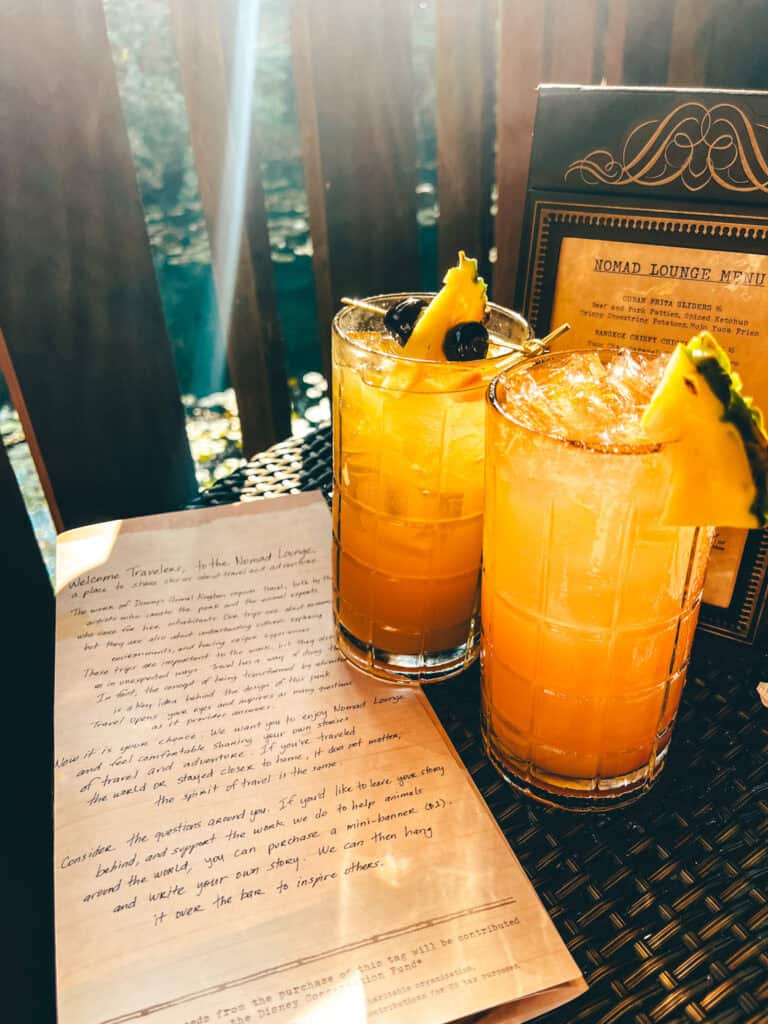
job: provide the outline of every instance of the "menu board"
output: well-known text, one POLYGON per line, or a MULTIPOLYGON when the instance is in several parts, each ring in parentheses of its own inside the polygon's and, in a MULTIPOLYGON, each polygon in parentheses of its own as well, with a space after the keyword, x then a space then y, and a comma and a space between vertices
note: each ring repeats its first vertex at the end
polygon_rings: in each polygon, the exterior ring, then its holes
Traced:
MULTIPOLYGON (((768 97, 764 94, 648 89, 605 89, 547 86, 540 89, 526 205, 516 303, 539 336, 566 321, 573 328, 551 346, 556 349, 623 347, 661 353, 705 329, 714 334, 747 384, 745 392, 768 410, 768 363, 762 356, 768 332, 768 127, 768 97)), ((757 641, 767 600, 768 540, 765 531, 718 530, 708 573, 700 624, 704 630, 749 644, 757 641)))
MULTIPOLYGON (((762 371, 763 347, 768 325, 768 255, 568 237, 561 242, 551 318, 553 324, 568 322, 580 346, 598 348, 621 346, 648 352, 666 351, 704 329, 713 332, 731 359, 732 364, 745 380, 755 383, 751 393, 760 407, 768 410, 768 375, 762 371)), ((704 602, 718 608, 728 608, 732 601, 747 537, 745 530, 725 528, 718 531, 704 592, 704 602)), ((566 335, 554 342, 553 349, 566 348, 573 342, 566 335)))
POLYGON ((646 351, 667 350, 702 330, 710 330, 729 355, 735 368, 755 386, 755 399, 764 406, 768 399, 768 376, 761 371, 765 332, 768 325, 768 255, 632 243, 588 238, 564 237, 560 248, 551 318, 553 323, 568 322, 583 347, 625 346, 646 351))

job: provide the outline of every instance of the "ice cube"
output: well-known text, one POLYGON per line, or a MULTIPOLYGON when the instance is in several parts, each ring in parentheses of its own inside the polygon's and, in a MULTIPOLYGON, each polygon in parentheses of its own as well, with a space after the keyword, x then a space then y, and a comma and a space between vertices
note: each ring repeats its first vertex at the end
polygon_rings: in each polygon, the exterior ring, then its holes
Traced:
POLYGON ((551 401, 548 391, 538 381, 531 370, 520 370, 509 382, 500 398, 503 406, 508 409, 513 418, 523 426, 530 430, 562 437, 566 436, 565 426, 561 421, 561 415, 556 403, 551 401))
POLYGON ((648 356, 624 350, 604 363, 598 353, 581 353, 565 354, 551 361, 545 360, 527 370, 511 375, 502 401, 516 420, 533 430, 590 444, 617 445, 637 443, 644 440, 640 424, 643 409, 649 400, 664 369, 667 356, 648 356))
POLYGON ((606 380, 618 393, 626 395, 639 405, 647 404, 662 374, 667 361, 667 356, 648 355, 641 353, 635 353, 622 349, 608 368, 606 380))

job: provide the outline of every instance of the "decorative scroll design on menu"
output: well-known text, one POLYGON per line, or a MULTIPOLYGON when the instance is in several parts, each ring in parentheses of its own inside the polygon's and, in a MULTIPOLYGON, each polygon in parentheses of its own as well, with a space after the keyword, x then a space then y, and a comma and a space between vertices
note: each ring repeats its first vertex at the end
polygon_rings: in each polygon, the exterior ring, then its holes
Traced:
POLYGON ((697 192, 713 183, 730 192, 751 193, 757 192, 768 193, 768 125, 753 123, 744 111, 731 103, 720 103, 711 107, 695 102, 687 102, 678 106, 664 118, 644 122, 633 129, 626 139, 619 156, 614 156, 609 150, 597 149, 570 164, 565 173, 564 180, 577 175, 584 185, 637 186, 656 188, 679 181, 688 191, 697 192))

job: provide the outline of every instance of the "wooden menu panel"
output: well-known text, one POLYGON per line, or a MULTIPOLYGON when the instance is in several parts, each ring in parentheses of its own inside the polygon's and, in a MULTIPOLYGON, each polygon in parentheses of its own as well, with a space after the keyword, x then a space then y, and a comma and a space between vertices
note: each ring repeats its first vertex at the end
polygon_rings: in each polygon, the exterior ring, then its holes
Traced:
MULTIPOLYGON (((764 340, 768 333, 768 98, 765 93, 549 86, 540 89, 527 198, 516 303, 540 335, 566 319, 574 328, 555 344, 557 348, 618 346, 661 352, 707 328, 719 339, 759 405, 768 408, 768 372, 764 340)), ((704 630, 750 644, 758 637, 766 601, 768 538, 765 531, 726 530, 717 533, 700 622, 704 630)))

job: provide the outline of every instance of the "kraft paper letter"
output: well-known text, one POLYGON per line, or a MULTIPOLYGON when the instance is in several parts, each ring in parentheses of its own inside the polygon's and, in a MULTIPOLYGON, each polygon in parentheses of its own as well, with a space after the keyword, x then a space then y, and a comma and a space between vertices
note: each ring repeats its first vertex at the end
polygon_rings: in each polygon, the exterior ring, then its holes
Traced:
POLYGON ((71 531, 59 539, 57 571, 55 838, 57 973, 60 1024, 255 1024, 440 1023, 492 1009, 491 1021, 518 1022, 583 992, 585 983, 420 690, 377 685, 345 665, 333 647, 328 513, 319 494, 102 524, 71 531))

